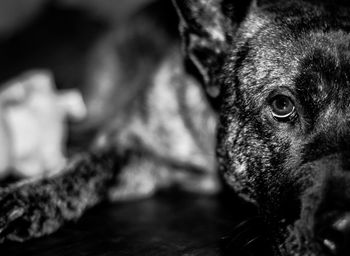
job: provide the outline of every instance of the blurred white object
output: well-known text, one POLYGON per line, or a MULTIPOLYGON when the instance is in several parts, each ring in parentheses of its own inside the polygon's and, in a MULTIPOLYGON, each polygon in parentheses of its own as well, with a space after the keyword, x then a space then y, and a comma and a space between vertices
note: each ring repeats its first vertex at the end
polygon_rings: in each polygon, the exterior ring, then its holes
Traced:
POLYGON ((66 121, 67 116, 76 121, 82 120, 86 115, 86 108, 81 95, 77 90, 70 90, 57 92, 54 87, 54 83, 50 73, 43 71, 38 71, 25 74, 3 86, 0 92, 0 176, 7 174, 9 170, 13 170, 22 177, 34 177, 52 174, 61 169, 65 163, 65 141, 67 124, 66 121))

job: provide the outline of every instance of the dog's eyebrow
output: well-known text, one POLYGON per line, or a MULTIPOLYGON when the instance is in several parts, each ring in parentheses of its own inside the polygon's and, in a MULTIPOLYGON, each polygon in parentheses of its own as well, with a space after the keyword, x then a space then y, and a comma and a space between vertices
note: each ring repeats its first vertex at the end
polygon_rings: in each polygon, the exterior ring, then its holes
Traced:
POLYGON ((262 90, 260 90, 260 92, 252 94, 252 104, 257 108, 259 108, 268 103, 271 98, 277 95, 282 94, 289 97, 293 98, 293 101, 296 97, 296 94, 293 87, 282 86, 278 86, 274 85, 276 86, 271 86, 267 87, 262 90))

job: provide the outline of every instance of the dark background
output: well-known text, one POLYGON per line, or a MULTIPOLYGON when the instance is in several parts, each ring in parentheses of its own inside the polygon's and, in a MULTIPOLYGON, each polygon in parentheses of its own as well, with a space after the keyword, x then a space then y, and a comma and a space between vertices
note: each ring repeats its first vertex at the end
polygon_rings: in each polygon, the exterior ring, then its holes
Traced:
MULTIPOLYGON (((48 255, 92 255, 97 256, 122 255, 268 255, 262 227, 254 209, 241 201, 229 192, 214 196, 194 195, 184 194, 177 191, 170 191, 145 200, 113 204, 103 204, 91 210, 77 223, 69 223, 58 232, 50 236, 23 243, 9 243, 0 246, 0 255, 48 255)), ((86 66, 86 57, 91 47, 105 31, 124 24, 128 17, 153 0, 61 0, 57 1, 41 0, 0 0, 0 84, 28 70, 35 68, 47 68, 53 71, 58 88, 71 88, 81 84, 86 66)))

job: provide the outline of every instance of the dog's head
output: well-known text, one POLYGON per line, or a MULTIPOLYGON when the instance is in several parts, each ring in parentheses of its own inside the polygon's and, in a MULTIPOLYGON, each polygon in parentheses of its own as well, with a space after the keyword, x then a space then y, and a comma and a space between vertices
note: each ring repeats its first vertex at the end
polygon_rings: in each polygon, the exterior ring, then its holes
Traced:
POLYGON ((270 229, 270 237, 274 244, 276 255, 348 255, 350 248, 350 35, 350 8, 316 1, 277 1, 181 0, 174 0, 181 18, 181 29, 188 58, 194 63, 202 77, 209 96, 218 108, 220 119, 217 150, 220 169, 225 179, 239 195, 258 205, 270 229))

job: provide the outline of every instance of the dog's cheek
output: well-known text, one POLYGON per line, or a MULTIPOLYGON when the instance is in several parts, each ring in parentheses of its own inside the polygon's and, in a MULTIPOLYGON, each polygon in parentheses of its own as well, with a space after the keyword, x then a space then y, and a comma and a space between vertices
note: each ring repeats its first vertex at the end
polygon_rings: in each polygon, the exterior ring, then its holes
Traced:
POLYGON ((220 171, 228 185, 241 197, 246 200, 255 204, 259 203, 258 197, 260 186, 258 177, 260 176, 259 172, 264 172, 263 166, 269 166, 269 163, 261 163, 271 154, 261 139, 256 134, 253 127, 236 116, 232 115, 230 116, 222 117, 218 133, 218 146, 217 151, 220 171))
POLYGON ((273 129, 254 118, 247 120, 242 119, 237 114, 233 114, 221 118, 218 134, 219 138, 217 151, 220 170, 225 180, 235 191, 241 197, 262 207, 264 211, 275 210, 282 207, 291 195, 297 189, 295 184, 298 177, 295 173, 290 172, 290 168, 285 168, 286 165, 294 165, 294 161, 289 163, 291 151, 290 150, 292 142, 275 134, 273 129))

